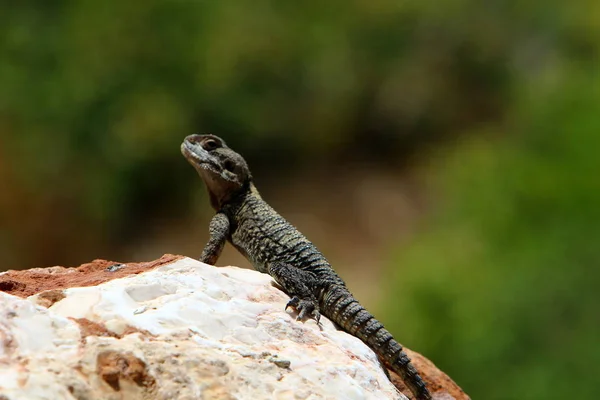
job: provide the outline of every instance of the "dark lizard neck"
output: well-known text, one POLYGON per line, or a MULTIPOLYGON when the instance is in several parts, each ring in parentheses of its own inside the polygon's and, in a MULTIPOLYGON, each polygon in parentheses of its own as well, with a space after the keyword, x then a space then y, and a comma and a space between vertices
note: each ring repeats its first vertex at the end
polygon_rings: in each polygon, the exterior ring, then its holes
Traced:
POLYGON ((218 212, 223 212, 230 216, 235 217, 235 213, 241 208, 249 203, 256 202, 264 202, 258 190, 252 181, 250 181, 237 193, 231 196, 228 201, 217 205, 212 207, 218 212))

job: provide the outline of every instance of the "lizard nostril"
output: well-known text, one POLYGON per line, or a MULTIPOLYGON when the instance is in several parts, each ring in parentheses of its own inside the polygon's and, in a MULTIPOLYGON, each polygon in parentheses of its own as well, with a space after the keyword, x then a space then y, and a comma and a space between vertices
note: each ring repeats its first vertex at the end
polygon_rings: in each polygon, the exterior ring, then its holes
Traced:
POLYGON ((224 168, 228 171, 233 172, 235 169, 235 164, 234 162, 230 160, 226 160, 224 163, 224 168))

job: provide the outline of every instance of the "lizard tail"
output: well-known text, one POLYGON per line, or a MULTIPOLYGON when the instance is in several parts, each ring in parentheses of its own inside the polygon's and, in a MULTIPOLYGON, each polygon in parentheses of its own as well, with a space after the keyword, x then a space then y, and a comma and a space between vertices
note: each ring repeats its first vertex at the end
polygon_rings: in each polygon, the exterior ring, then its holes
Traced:
POLYGON ((337 287, 329 290, 322 302, 324 313, 347 332, 359 338, 364 342, 378 355, 385 365, 398 374, 413 393, 418 400, 427 400, 432 398, 425 384, 402 347, 374 316, 369 313, 344 287, 337 287))

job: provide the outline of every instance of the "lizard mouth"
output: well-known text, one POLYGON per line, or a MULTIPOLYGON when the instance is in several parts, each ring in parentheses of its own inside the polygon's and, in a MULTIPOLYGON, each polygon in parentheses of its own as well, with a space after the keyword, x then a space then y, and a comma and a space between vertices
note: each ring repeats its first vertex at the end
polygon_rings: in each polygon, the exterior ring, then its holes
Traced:
POLYGON ((215 173, 220 173, 221 169, 219 164, 214 159, 214 157, 209 154, 209 152, 203 149, 201 145, 191 142, 187 139, 183 141, 181 147, 181 151, 185 158, 193 165, 199 168, 205 169, 215 173))

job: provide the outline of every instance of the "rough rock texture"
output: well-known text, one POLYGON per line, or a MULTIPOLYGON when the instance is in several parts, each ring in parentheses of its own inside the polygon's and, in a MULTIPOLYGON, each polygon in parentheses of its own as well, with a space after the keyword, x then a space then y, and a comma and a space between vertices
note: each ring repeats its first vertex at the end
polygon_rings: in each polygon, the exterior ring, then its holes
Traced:
MULTIPOLYGON (((373 352, 354 337, 336 329, 325 317, 320 328, 312 321, 300 323, 284 310, 288 297, 273 286, 268 275, 235 267, 217 268, 180 256, 166 255, 150 263, 122 264, 99 260, 74 268, 57 267, 0 273, 0 399, 81 399, 381 399, 404 398, 386 377, 373 352)), ((416 365, 435 393, 436 399, 469 399, 446 375, 419 354, 411 353, 416 365)))

